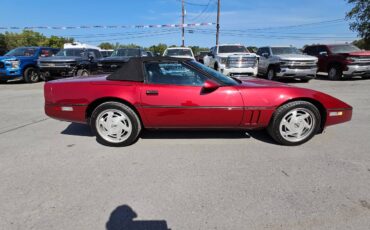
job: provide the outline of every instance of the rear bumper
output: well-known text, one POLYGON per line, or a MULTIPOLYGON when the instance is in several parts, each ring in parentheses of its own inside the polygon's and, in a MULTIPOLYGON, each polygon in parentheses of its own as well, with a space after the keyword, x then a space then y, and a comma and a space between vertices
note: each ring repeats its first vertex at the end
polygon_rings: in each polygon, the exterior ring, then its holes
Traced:
POLYGON ((285 68, 280 68, 280 69, 276 74, 277 77, 281 77, 302 78, 311 78, 311 79, 316 77, 317 69, 318 68, 303 69, 285 68))
POLYGON ((86 113, 87 105, 83 104, 60 105, 54 104, 45 104, 44 111, 45 109, 45 114, 50 117, 58 120, 74 122, 79 123, 86 123, 86 113))
POLYGON ((370 75, 370 65, 348 65, 346 71, 343 71, 343 74, 348 76, 352 76, 356 75, 361 76, 366 75, 370 75))

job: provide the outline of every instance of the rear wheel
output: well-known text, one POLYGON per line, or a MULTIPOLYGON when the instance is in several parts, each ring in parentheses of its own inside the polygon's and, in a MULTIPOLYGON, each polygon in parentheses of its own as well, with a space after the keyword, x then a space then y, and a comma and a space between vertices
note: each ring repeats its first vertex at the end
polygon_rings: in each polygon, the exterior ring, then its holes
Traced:
POLYGON ((141 129, 141 123, 139 118, 137 114, 129 107, 121 103, 115 102, 107 102, 98 106, 93 112, 91 117, 90 124, 94 133, 95 133, 98 142, 104 145, 116 147, 132 145, 137 139, 140 133, 141 129))
POLYGON ((25 82, 28 83, 36 83, 40 81, 40 73, 37 69, 33 67, 31 67, 27 68, 24 72, 23 77, 25 82))
POLYGON ((335 65, 329 68, 328 74, 328 78, 331 80, 340 80, 343 74, 343 73, 340 67, 335 65))
POLYGON ((268 127, 268 132, 273 139, 279 143, 284 145, 293 146, 302 144, 306 142, 312 138, 318 132, 321 125, 321 116, 319 110, 312 104, 308 102, 304 101, 295 101, 286 104, 280 107, 276 110, 270 123, 268 127))

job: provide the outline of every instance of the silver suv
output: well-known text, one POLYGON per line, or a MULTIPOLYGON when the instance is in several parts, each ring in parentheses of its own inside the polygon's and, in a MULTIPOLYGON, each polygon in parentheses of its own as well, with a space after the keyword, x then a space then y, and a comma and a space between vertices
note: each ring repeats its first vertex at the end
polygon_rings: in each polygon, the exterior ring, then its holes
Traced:
POLYGON ((298 78, 306 82, 316 77, 317 70, 317 66, 318 58, 304 54, 296 48, 288 46, 286 47, 269 47, 262 47, 258 49, 257 53, 260 57, 259 59, 258 70, 259 74, 266 75, 269 80, 273 80, 277 78, 298 78))

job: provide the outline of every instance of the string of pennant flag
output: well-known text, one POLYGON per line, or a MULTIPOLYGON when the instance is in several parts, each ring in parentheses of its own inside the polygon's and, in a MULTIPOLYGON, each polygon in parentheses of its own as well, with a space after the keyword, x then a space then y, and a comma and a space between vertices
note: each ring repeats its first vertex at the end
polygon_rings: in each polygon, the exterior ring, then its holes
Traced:
POLYGON ((43 30, 59 30, 80 29, 126 29, 139 28, 137 29, 144 28, 172 28, 193 27, 208 26, 217 25, 214 23, 207 23, 202 23, 180 24, 169 24, 147 25, 115 25, 117 26, 111 25, 106 26, 102 25, 82 26, 38 26, 16 27, 18 26, 2 27, 0 25, 0 30, 34 30, 38 29, 43 30))

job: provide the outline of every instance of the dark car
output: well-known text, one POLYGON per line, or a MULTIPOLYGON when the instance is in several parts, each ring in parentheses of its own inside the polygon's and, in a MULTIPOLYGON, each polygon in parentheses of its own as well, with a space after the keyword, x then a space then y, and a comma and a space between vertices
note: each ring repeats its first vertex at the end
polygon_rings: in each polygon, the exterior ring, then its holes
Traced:
POLYGON ((41 58, 38 63, 41 72, 46 80, 51 80, 57 78, 63 77, 78 76, 86 76, 97 72, 97 65, 98 59, 102 58, 100 51, 96 49, 75 48, 61 49, 55 56, 46 58, 41 58))
POLYGON ((199 62, 203 64, 204 64, 204 57, 210 52, 208 51, 201 51, 198 53, 199 54, 195 56, 195 59, 199 62))
POLYGON ((99 72, 104 73, 108 73, 116 71, 118 69, 131 58, 134 57, 146 57, 151 55, 147 53, 149 52, 141 48, 121 48, 116 50, 115 50, 110 57, 103 58, 99 60, 98 64, 99 72))
POLYGON ((354 76, 370 77, 370 51, 366 51, 362 50, 355 46, 351 44, 334 44, 332 45, 313 45, 305 47, 304 52, 310 55, 317 56, 318 58, 318 71, 328 73, 328 78, 332 80, 338 80, 344 78, 350 78, 354 76))

